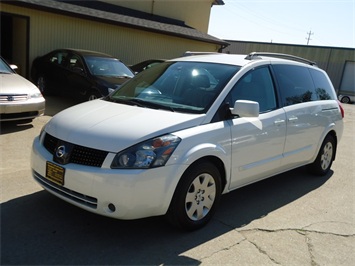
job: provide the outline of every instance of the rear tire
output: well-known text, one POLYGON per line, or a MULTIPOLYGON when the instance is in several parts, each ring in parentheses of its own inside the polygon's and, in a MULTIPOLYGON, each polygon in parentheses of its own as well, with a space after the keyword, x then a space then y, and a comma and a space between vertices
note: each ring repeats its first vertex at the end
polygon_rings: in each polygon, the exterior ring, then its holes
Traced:
POLYGON ((206 161, 202 161, 190 167, 183 175, 176 189, 167 214, 167 218, 169 219, 170 223, 179 228, 190 231, 198 229, 206 225, 212 217, 220 200, 221 194, 221 176, 219 170, 212 164, 206 161))
POLYGON ((322 176, 326 175, 329 171, 332 165, 333 161, 335 157, 336 146, 334 137, 330 135, 328 135, 323 142, 318 154, 317 157, 313 163, 308 166, 309 171, 313 174, 317 175, 322 176))

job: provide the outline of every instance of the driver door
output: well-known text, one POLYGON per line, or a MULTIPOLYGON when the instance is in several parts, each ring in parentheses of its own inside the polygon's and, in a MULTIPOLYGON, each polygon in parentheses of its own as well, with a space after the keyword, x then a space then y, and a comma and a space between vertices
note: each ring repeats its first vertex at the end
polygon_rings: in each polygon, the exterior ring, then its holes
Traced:
POLYGON ((238 187, 251 183, 277 173, 281 166, 286 134, 286 116, 284 110, 278 107, 273 80, 268 66, 258 68, 254 69, 245 74, 236 84, 230 92, 228 101, 233 105, 236 100, 249 100, 258 102, 260 112, 259 117, 236 117, 230 121, 231 125, 232 164, 230 189, 238 187))

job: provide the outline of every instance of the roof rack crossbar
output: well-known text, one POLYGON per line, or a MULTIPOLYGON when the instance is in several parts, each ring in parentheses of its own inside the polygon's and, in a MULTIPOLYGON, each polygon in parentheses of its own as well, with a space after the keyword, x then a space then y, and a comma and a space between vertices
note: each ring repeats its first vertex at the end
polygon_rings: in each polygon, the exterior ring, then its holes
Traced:
POLYGON ((273 57, 292 60, 305 63, 310 65, 317 66, 317 63, 313 61, 300 57, 292 55, 279 53, 261 52, 253 52, 251 53, 245 57, 245 59, 250 60, 255 59, 260 56, 273 57))

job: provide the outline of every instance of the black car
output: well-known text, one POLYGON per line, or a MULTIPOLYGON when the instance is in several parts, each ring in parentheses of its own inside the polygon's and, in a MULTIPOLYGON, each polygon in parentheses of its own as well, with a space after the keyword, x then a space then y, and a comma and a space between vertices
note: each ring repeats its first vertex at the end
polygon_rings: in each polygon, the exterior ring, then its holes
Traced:
POLYGON ((134 73, 121 61, 109 55, 97 52, 77 49, 57 49, 41 57, 36 58, 33 62, 31 72, 31 78, 37 85, 41 92, 45 95, 52 94, 72 97, 81 100, 91 100, 105 96, 119 87, 126 81, 134 76, 134 73))

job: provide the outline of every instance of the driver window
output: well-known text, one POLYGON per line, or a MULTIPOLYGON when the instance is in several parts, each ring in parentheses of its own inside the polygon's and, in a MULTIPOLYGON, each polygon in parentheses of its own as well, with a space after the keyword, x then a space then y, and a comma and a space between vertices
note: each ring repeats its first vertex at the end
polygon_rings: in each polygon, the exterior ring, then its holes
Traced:
POLYGON ((259 103, 260 113, 261 113, 276 109, 277 106, 276 101, 274 86, 270 72, 268 67, 262 67, 250 71, 243 76, 234 86, 229 94, 227 99, 231 107, 233 106, 236 100, 248 100, 255 101, 259 103))

